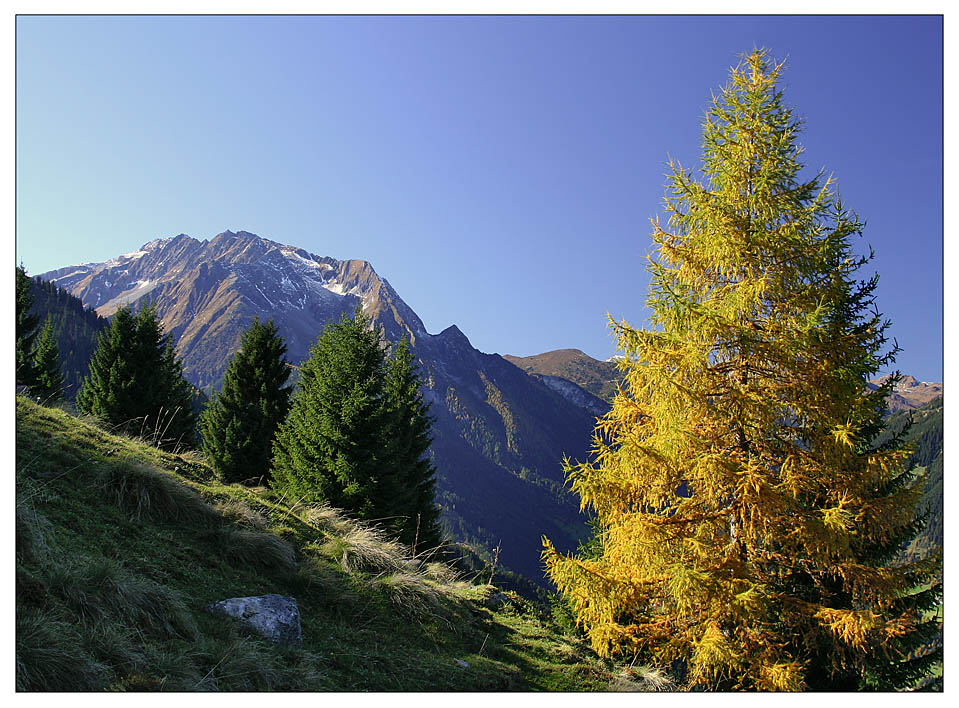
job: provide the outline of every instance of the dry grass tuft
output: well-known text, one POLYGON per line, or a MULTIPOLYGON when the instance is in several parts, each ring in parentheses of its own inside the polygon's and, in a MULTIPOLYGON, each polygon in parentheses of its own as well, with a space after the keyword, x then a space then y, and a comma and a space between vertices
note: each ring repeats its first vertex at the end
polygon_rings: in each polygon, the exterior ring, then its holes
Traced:
POLYGON ((269 527, 269 519, 261 511, 252 509, 249 505, 239 500, 221 501, 214 505, 214 509, 227 521, 236 525, 258 531, 266 531, 269 527))
POLYGON ((257 568, 268 571, 292 574, 296 569, 296 561, 294 549, 275 534, 228 526, 216 531, 216 541, 224 557, 234 564, 257 568))
POLYGON ((309 506, 299 510, 300 517, 307 523, 321 531, 336 534, 343 534, 355 527, 355 522, 345 517, 341 511, 324 504, 309 506))
POLYGON ((219 522, 219 516, 198 494, 171 475, 142 462, 130 460, 115 460, 102 465, 98 475, 99 485, 113 500, 116 505, 130 514, 131 518, 138 521, 167 522, 186 522, 194 525, 205 526, 213 525, 219 522))
POLYGON ((377 574, 401 572, 415 572, 419 563, 409 557, 407 549, 401 544, 393 540, 377 529, 356 525, 352 525, 344 534, 330 538, 317 549, 322 555, 335 561, 348 573, 366 573, 377 574))
POLYGON ((609 690, 613 692, 668 692, 677 690, 673 680, 658 669, 644 666, 626 667, 614 677, 609 686, 609 690))
POLYGON ((428 615, 432 615, 440 606, 443 595, 437 588, 427 583, 422 575, 405 572, 396 572, 376 577, 374 583, 385 590, 393 606, 404 616, 411 619, 421 619, 428 615))
POLYGON ((444 563, 431 562, 425 564, 422 568, 422 572, 426 577, 435 582, 440 584, 452 586, 462 582, 462 574, 452 566, 444 563))

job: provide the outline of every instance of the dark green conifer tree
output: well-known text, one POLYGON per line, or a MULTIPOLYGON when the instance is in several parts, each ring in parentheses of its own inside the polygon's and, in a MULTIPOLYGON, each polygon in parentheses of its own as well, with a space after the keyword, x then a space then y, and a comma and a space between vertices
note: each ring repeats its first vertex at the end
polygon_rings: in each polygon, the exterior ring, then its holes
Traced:
POLYGON ((90 366, 90 375, 84 379, 77 397, 77 411, 93 415, 131 434, 142 435, 165 447, 193 444, 195 420, 191 405, 193 388, 182 376, 182 364, 175 355, 171 335, 162 333, 153 304, 149 305, 134 316, 128 307, 120 308, 113 316, 110 327, 100 338, 90 366))
POLYGON ((435 469, 429 456, 432 418, 429 414, 429 404, 424 401, 421 391, 422 382, 408 340, 404 338, 396 346, 392 357, 388 364, 385 383, 386 420, 385 425, 387 457, 393 469, 382 485, 383 508, 392 508, 396 518, 392 525, 400 541, 410 546, 415 552, 435 548, 441 544, 441 529, 439 523, 439 510, 435 501, 435 469))
POLYGON ((137 395, 141 386, 137 380, 134 362, 129 355, 135 344, 137 333, 135 318, 128 306, 120 309, 112 316, 108 329, 100 336, 90 364, 90 374, 82 380, 76 400, 77 412, 92 415, 114 425, 130 423, 143 413, 137 395))
POLYGON ((343 316, 339 322, 328 325, 311 349, 309 358, 303 365, 288 417, 281 426, 274 444, 273 487, 291 501, 325 502, 368 519, 379 519, 384 517, 376 490, 383 473, 390 469, 383 451, 385 357, 377 332, 370 328, 368 319, 358 310, 354 317, 343 316))
POLYGON ((256 317, 243 337, 240 350, 233 356, 226 371, 221 392, 213 398, 200 417, 200 429, 205 453, 224 482, 230 483, 269 478, 273 441, 277 431, 289 411, 291 389, 286 385, 290 375, 290 368, 285 358, 286 346, 272 320, 262 325, 256 317))
POLYGON ((22 265, 16 268, 16 346, 15 351, 16 373, 16 383, 29 386, 35 384, 37 374, 34 363, 33 353, 34 341, 37 335, 38 317, 30 312, 33 302, 31 291, 31 281, 22 265))
POLYGON ((32 388, 32 392, 46 401, 62 400, 64 391, 64 381, 59 358, 59 350, 51 318, 47 316, 37 344, 34 362, 36 373, 36 381, 32 388))

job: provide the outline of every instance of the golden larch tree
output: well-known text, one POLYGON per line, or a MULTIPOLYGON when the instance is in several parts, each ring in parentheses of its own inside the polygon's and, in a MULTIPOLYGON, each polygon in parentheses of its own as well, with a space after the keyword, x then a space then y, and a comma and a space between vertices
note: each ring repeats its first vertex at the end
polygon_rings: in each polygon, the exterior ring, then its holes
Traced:
POLYGON ((937 558, 898 566, 885 551, 915 524, 915 508, 923 484, 905 469, 908 451, 897 446, 874 447, 890 385, 869 393, 867 379, 892 361, 896 350, 885 351, 887 327, 874 305, 875 277, 860 282, 855 274, 869 259, 854 256, 850 241, 863 227, 836 197, 831 178, 801 176, 799 122, 784 104, 777 83, 782 67, 758 49, 731 71, 729 83, 713 99, 703 125, 702 181, 673 161, 666 193, 667 223, 653 222, 648 329, 612 322, 622 354, 623 383, 608 414, 598 421, 590 462, 565 465, 573 489, 597 516, 597 551, 576 557, 559 554, 544 538, 547 573, 565 595, 600 655, 635 657, 679 672, 688 687, 766 690, 847 689, 861 686, 872 662, 900 662, 897 641, 916 629, 919 611, 902 600, 936 569, 937 558))

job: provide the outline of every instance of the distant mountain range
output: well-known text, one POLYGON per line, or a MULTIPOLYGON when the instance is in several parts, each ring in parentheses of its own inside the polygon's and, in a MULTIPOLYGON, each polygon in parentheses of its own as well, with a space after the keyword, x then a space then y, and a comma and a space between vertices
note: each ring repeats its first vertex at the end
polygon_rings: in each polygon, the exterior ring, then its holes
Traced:
POLYGON ((604 414, 622 379, 622 373, 614 362, 597 360, 576 349, 561 349, 524 357, 504 355, 505 359, 532 375, 541 379, 549 386, 556 388, 563 386, 559 381, 572 382, 600 401, 601 405, 597 408, 595 402, 584 400, 584 407, 593 407, 598 415, 604 414))
MULTIPOLYGON (((890 413, 919 408, 943 395, 943 383, 921 382, 909 375, 904 375, 893 391, 887 398, 890 413)), ((877 386, 889 379, 888 375, 874 379, 870 382, 873 386, 877 386)))
POLYGON ((565 488, 561 462, 564 456, 585 459, 600 400, 569 382, 566 392, 526 373, 498 355, 479 352, 454 324, 435 336, 427 332, 421 320, 367 261, 322 257, 245 232, 226 231, 207 242, 184 235, 152 241, 133 252, 106 261, 69 267, 41 274, 106 317, 127 303, 154 302, 165 329, 173 334, 188 379, 200 388, 218 389, 228 361, 253 317, 273 318, 287 343, 290 363, 299 364, 327 323, 360 306, 390 342, 409 335, 427 385, 424 392, 435 418, 432 451, 438 472, 437 492, 445 523, 455 539, 490 549, 500 547, 499 562, 534 581, 543 583, 540 555, 542 534, 566 549, 573 549, 586 535, 585 517, 579 512, 578 499, 565 488))
MULTIPOLYGON (((569 390, 568 382, 573 382, 581 389, 601 400, 604 405, 597 415, 605 413, 622 380, 623 374, 614 359, 605 361, 596 360, 577 349, 561 349, 524 357, 502 355, 509 361, 558 391, 569 390)), ((943 383, 921 382, 909 375, 904 375, 887 399, 890 413, 916 409, 943 395, 943 383)), ((600 409, 596 401, 582 397, 578 392, 572 391, 566 396, 581 401, 580 405, 596 411, 600 409)), ((874 389, 888 379, 890 375, 884 375, 868 382, 874 389)))

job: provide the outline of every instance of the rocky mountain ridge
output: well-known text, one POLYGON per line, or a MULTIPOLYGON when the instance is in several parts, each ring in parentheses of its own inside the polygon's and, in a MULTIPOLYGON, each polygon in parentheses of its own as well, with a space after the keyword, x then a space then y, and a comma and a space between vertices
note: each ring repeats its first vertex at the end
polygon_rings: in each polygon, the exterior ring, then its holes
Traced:
MULTIPOLYGON (((614 361, 599 361, 577 349, 560 349, 523 357, 504 354, 504 358, 530 374, 544 379, 557 378, 571 382, 604 404, 603 413, 607 410, 622 378, 622 373, 614 361)), ((593 401, 591 406, 596 407, 593 401)))
MULTIPOLYGON (((943 395, 943 384, 934 382, 921 382, 910 375, 904 375, 887 398, 890 413, 918 408, 943 395)), ((870 384, 877 387, 887 380, 891 376, 887 374, 870 381, 870 384)))
POLYGON ((378 277, 369 262, 316 256, 300 248, 279 244, 246 232, 225 232, 203 242, 182 234, 172 238, 153 240, 134 251, 103 262, 67 267, 40 275, 79 297, 102 316, 109 316, 123 305, 155 300, 165 328, 173 334, 186 370, 196 385, 218 387, 226 364, 221 355, 224 348, 235 352, 242 332, 231 326, 238 321, 249 322, 255 314, 272 316, 286 336, 291 360, 302 361, 325 323, 359 307, 376 319, 386 338, 394 341, 406 333, 414 339, 426 332, 420 319, 396 294, 386 280, 378 277))

